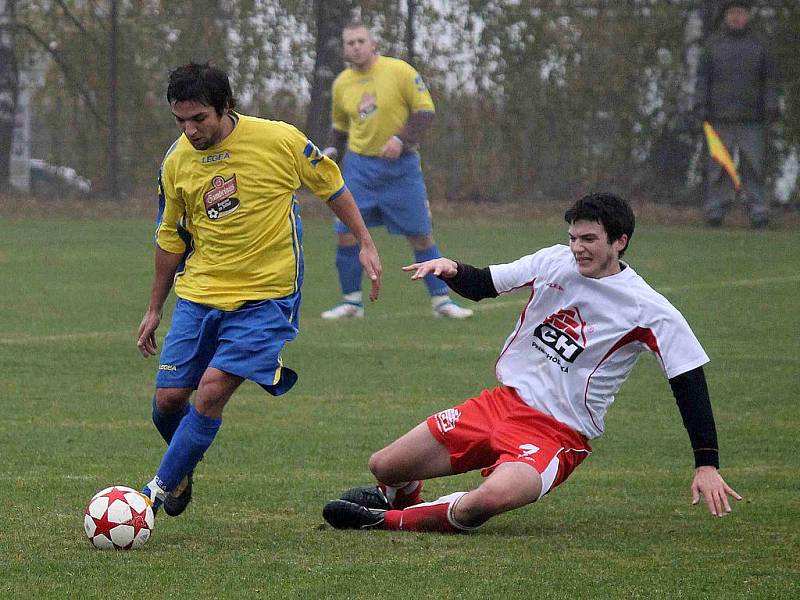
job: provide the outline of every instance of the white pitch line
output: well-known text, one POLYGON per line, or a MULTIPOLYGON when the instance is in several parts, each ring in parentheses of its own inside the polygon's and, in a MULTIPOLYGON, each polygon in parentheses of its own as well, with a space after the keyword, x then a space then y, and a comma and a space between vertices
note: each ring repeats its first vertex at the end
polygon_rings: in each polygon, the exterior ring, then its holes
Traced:
MULTIPOLYGON (((666 294, 695 289, 712 289, 720 287, 754 287, 776 283, 800 282, 800 275, 769 277, 753 279, 745 279, 708 283, 679 286, 668 286, 653 289, 660 293, 666 294)), ((485 304, 469 305, 475 312, 482 312, 500 309, 510 306, 518 306, 521 310, 531 293, 524 291, 528 288, 523 288, 511 296, 507 295, 502 297, 509 299, 500 299, 490 300, 485 304)), ((381 318, 386 319, 400 317, 408 317, 419 316, 419 312, 406 311, 402 312, 385 313, 377 315, 370 315, 370 318, 381 318)), ((322 320, 318 317, 310 317, 315 320, 322 320)))
MULTIPOLYGON (((88 339, 112 338, 117 337, 134 339, 135 334, 129 331, 107 331, 105 332, 77 332, 54 335, 35 336, 23 334, 17 337, 0 337, 0 345, 19 345, 88 339)), ((668 294, 676 292, 697 289, 712 289, 720 287, 755 287, 778 283, 800 282, 800 275, 757 278, 735 280, 679 286, 667 286, 656 289, 659 293, 668 294)), ((514 299, 496 300, 486 304, 472 306, 473 310, 480 312, 501 309, 510 306, 522 307, 526 301, 527 295, 519 292, 514 299)), ((399 317, 412 317, 419 316, 419 311, 411 311, 384 313, 370 316, 370 318, 391 319, 399 317)), ((320 317, 301 316, 301 321, 322 321, 320 317)))
POLYGON ((0 345, 9 345, 66 341, 86 339, 112 338, 115 337, 129 337, 135 341, 135 334, 128 332, 118 332, 77 332, 53 335, 33 336, 24 334, 17 337, 0 337, 0 345))

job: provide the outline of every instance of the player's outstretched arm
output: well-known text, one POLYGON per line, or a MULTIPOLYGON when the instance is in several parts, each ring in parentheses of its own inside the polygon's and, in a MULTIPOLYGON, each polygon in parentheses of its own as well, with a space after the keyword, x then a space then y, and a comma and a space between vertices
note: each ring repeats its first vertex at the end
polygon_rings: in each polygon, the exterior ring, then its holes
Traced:
POLYGON ((415 263, 402 267, 402 270, 409 272, 413 271, 411 278, 413 280, 421 279, 430 274, 446 279, 454 277, 458 271, 458 266, 456 262, 450 259, 443 257, 419 263, 415 263))
POLYGON ((691 487, 692 505, 699 504, 701 496, 704 498, 709 511, 713 516, 722 517, 731 512, 728 495, 740 501, 742 497, 734 490, 728 486, 714 466, 701 466, 696 468, 691 487))
POLYGON ((154 356, 157 351, 157 344, 155 338, 155 332, 160 323, 163 312, 163 306, 171 289, 176 270, 184 255, 167 252, 156 245, 155 266, 155 271, 149 306, 139 326, 137 337, 137 347, 144 357, 154 356))

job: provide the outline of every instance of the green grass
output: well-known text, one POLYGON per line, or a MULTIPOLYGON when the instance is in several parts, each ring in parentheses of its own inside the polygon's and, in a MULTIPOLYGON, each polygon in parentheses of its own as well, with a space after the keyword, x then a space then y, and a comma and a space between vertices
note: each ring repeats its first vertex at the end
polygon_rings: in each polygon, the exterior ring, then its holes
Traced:
MULTIPOLYGON (((566 484, 537 504, 496 518, 473 536, 338 532, 322 524, 323 503, 350 485, 368 483, 367 457, 437 409, 449 407, 494 384, 493 363, 527 296, 509 296, 475 305, 476 318, 462 324, 432 319, 423 285, 410 283, 398 268, 411 258, 405 242, 376 231, 386 273, 382 297, 363 322, 328 323, 317 316, 338 298, 329 224, 313 219, 306 223, 306 284, 300 337, 285 350, 285 362, 300 372, 300 382, 288 396, 273 399, 251 383, 243 386, 226 410, 224 426, 196 476, 196 501, 181 519, 159 518, 152 540, 139 552, 113 553, 92 550, 82 533, 82 508, 95 491, 114 483, 139 486, 151 477, 164 448, 148 417, 156 362, 139 357, 133 339, 148 298, 151 269, 151 224, 145 220, 82 221, 50 218, 0 222, 0 393, 6 416, 0 437, 0 597, 97 598, 114 594, 198 598, 745 598, 787 598, 800 596, 800 461, 797 453, 800 334, 798 256, 800 236, 791 232, 712 231, 640 225, 627 257, 634 267, 684 312, 712 359, 707 369, 721 445, 724 476, 745 498, 726 519, 712 519, 703 507, 689 506, 692 454, 668 385, 654 360, 643 359, 609 411, 606 436, 594 443, 595 452, 566 484)), ((440 218, 436 234, 444 253, 480 265, 505 261, 566 238, 564 226, 556 222, 480 221, 440 218)), ((427 482, 429 497, 477 485, 480 476, 472 474, 427 482)))

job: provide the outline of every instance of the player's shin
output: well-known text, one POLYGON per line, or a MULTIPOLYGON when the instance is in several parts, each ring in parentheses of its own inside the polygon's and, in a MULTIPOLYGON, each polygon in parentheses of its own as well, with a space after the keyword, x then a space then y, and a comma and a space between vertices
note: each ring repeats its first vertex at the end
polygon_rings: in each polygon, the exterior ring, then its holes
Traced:
POLYGON ((421 503, 402 510, 389 510, 384 515, 384 528, 388 530, 425 532, 455 533, 472 531, 478 528, 462 524, 454 516, 455 507, 459 501, 468 492, 456 492, 440 498, 432 502, 421 503))
POLYGON ((212 443, 222 423, 221 419, 208 417, 199 413, 193 405, 187 415, 181 422, 175 433, 163 458, 153 481, 162 491, 169 492, 175 489, 186 475, 194 470, 196 466, 212 443))
POLYGON ((175 412, 165 412, 158 409, 155 395, 152 404, 152 420, 156 428, 168 445, 170 443, 175 432, 183 419, 189 411, 190 405, 188 401, 184 404, 182 408, 175 412))

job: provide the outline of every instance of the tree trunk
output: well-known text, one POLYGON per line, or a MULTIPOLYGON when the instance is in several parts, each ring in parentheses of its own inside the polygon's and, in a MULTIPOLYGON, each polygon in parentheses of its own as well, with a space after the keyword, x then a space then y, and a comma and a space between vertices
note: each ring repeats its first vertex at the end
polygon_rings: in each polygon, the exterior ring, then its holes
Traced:
POLYGON ((341 36, 343 28, 351 16, 351 2, 338 0, 314 0, 314 14, 317 32, 316 43, 316 53, 305 132, 317 145, 326 146, 331 123, 330 115, 331 107, 331 87, 335 78, 344 67, 341 51, 341 36))
POLYGON ((14 43, 15 5, 15 0, 0 0, 0 181, 3 190, 7 188, 6 184, 8 180, 12 147, 18 91, 18 71, 14 43))
POLYGON ((413 65, 415 61, 415 45, 416 37, 415 20, 417 8, 417 0, 407 0, 407 14, 405 32, 405 43, 408 62, 413 65))
POLYGON ((110 194, 112 199, 119 199, 121 195, 120 182, 120 164, 118 137, 118 62, 119 58, 118 47, 119 42, 118 11, 118 0, 111 0, 109 39, 109 93, 108 120, 109 124, 108 139, 108 159, 110 194))

